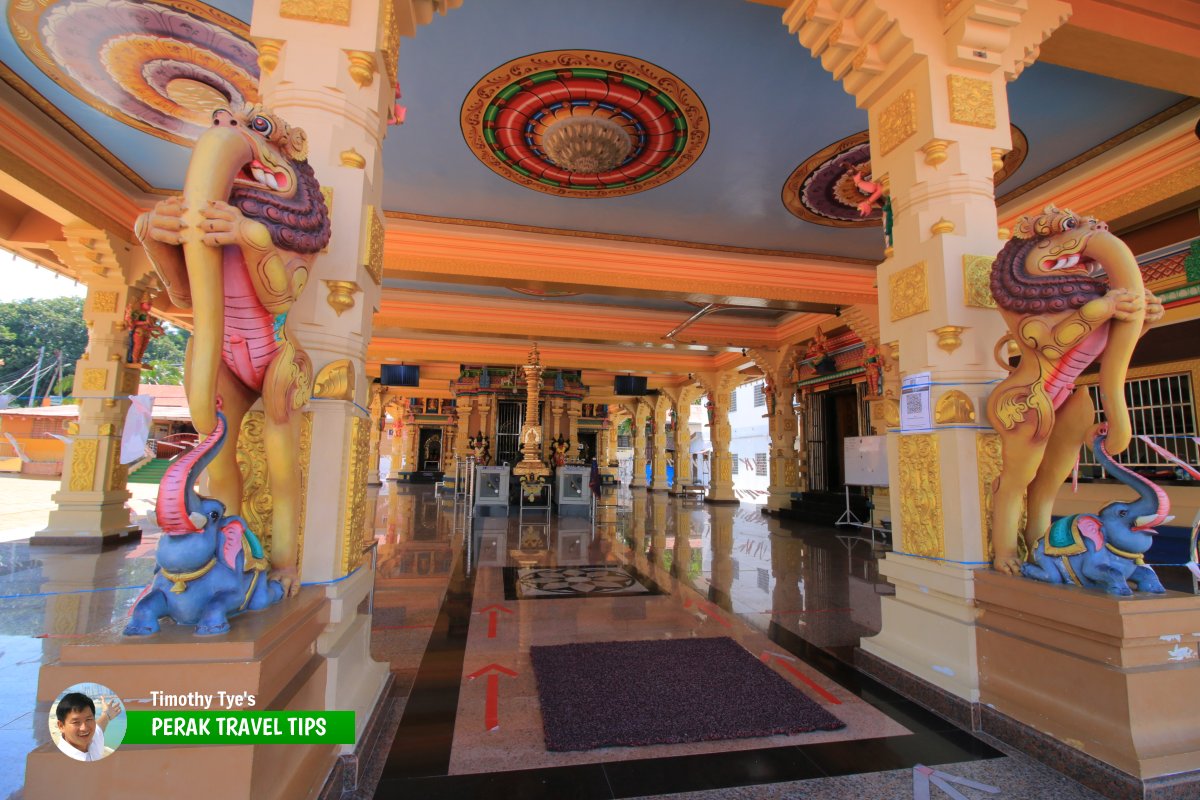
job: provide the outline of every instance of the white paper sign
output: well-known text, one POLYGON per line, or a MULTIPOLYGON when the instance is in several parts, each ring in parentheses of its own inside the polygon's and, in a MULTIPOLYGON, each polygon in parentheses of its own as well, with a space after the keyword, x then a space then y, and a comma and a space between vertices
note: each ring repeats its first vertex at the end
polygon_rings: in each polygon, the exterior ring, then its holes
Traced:
POLYGON ((130 397, 131 402, 124 425, 121 444, 120 459, 121 464, 129 464, 137 461, 144 457, 146 444, 150 430, 154 397, 138 395, 130 397))
POLYGON ((932 420, 930 396, 931 382, 931 372, 922 372, 903 377, 900 404, 901 432, 932 429, 932 420))

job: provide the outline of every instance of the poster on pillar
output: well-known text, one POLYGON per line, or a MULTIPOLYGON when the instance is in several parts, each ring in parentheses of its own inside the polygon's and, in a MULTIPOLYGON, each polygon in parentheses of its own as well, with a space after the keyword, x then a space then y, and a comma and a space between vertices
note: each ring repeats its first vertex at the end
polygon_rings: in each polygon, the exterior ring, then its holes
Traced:
POLYGON ((930 398, 930 392, 932 376, 930 372, 922 372, 903 377, 901 394, 900 425, 901 432, 926 431, 932 428, 932 418, 930 398))

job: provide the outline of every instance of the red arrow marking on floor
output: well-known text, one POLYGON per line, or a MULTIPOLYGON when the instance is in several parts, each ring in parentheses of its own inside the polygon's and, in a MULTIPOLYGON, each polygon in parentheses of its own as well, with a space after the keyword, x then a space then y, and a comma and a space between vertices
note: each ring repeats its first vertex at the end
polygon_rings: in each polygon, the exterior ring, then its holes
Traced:
POLYGON ((480 609, 478 613, 490 612, 487 638, 492 639, 496 638, 498 612, 502 611, 510 614, 514 613, 510 609, 498 604, 494 604, 480 609))
POLYGON ((778 661, 781 666, 832 704, 841 704, 841 701, 813 681, 778 655, 765 650, 761 657, 763 662, 769 664, 772 658, 778 661))
POLYGON ((467 680, 472 680, 486 673, 488 678, 486 694, 485 713, 485 730, 491 731, 499 728, 498 707, 499 672, 512 677, 516 677, 517 673, 498 664, 492 663, 469 675, 467 680))

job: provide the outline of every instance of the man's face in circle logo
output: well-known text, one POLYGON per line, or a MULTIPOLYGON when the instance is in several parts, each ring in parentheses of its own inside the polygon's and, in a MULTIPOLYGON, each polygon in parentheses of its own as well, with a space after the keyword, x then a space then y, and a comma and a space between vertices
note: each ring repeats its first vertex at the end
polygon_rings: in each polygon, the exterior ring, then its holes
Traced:
POLYGON ((87 750, 92 740, 96 726, 94 712, 86 708, 81 711, 71 711, 64 720, 57 723, 64 739, 75 748, 83 751, 87 750))

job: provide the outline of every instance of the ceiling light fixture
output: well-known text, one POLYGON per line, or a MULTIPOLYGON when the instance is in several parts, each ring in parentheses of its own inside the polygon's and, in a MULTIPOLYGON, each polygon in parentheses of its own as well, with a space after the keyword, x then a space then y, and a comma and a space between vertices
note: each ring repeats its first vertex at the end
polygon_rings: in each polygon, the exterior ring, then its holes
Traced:
POLYGON ((552 124, 542 138, 542 143, 545 154, 553 163, 563 169, 573 173, 596 174, 607 172, 621 164, 628 156, 632 148, 632 141, 621 125, 606 118, 595 116, 567 117, 552 124))

